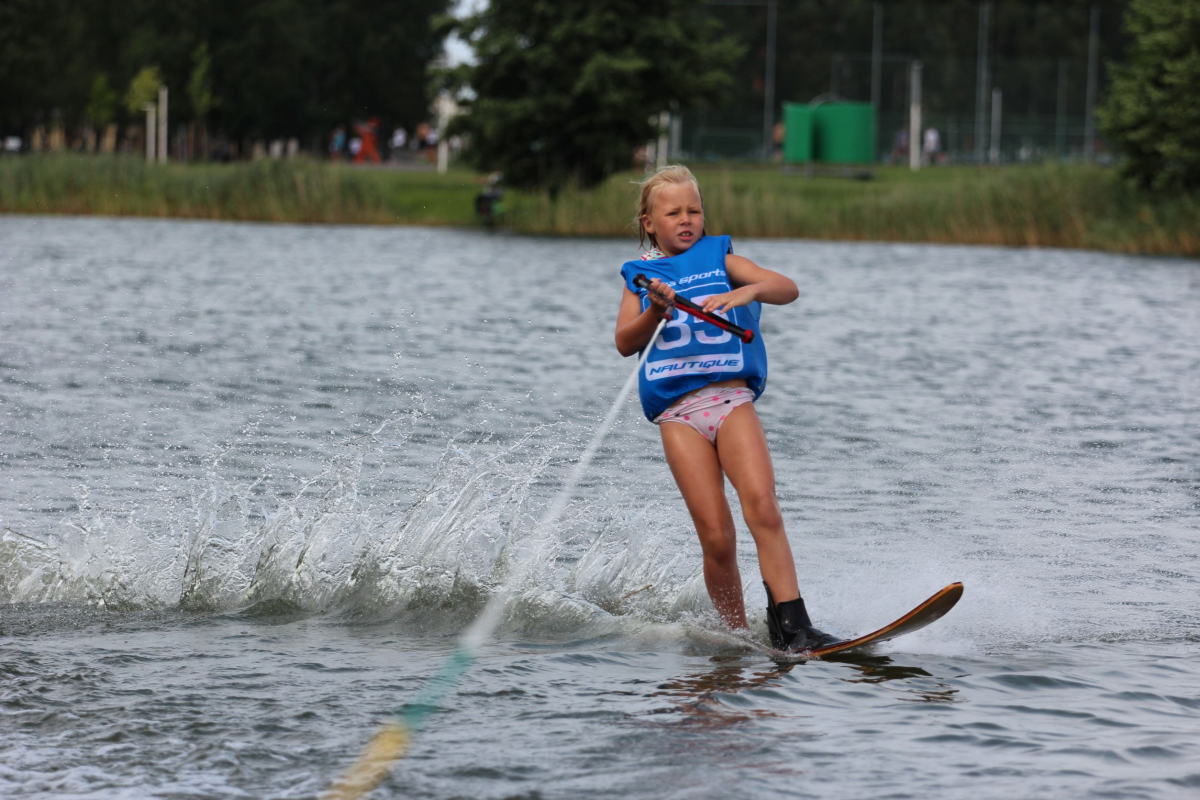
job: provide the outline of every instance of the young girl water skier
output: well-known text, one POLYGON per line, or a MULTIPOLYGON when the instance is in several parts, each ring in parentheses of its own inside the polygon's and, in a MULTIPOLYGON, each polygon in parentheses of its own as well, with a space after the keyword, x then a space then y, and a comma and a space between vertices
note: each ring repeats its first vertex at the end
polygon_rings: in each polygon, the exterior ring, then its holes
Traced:
POLYGON ((768 599, 767 622, 773 647, 796 652, 832 643, 838 639, 813 627, 800 594, 793 558, 776 495, 773 467, 765 435, 753 404, 762 393, 767 379, 767 359, 758 324, 762 303, 785 305, 799 297, 794 281, 733 254, 729 236, 706 236, 702 198, 697 181, 686 167, 670 165, 643 183, 637 213, 641 244, 649 237, 651 248, 639 261, 626 262, 620 271, 626 281, 616 327, 616 347, 624 357, 652 348, 639 377, 640 398, 645 416, 659 426, 667 461, 696 527, 703 553, 703 571, 708 592, 723 621, 734 630, 747 628, 736 550, 735 524, 724 491, 724 476, 728 476, 741 502, 744 518, 753 536, 768 599), (755 334, 750 344, 672 305, 677 294, 755 334), (633 281, 640 272, 652 280, 648 290, 633 281), (656 341, 650 341, 661 319, 670 320, 656 341))

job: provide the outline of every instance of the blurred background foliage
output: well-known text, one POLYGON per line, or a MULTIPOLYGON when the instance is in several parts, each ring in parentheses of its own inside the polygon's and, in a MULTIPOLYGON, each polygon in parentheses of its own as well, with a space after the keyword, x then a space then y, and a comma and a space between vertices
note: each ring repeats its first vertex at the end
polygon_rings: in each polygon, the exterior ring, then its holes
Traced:
MULTIPOLYGON (((156 84, 169 86, 171 123, 244 143, 223 156, 248 158, 256 141, 296 138, 302 151, 321 155, 334 125, 376 116, 382 132, 431 120, 433 95, 448 87, 475 113, 458 121, 474 166, 503 170, 511 183, 559 191, 568 184, 591 187, 632 164, 636 147, 656 134, 652 115, 668 110, 681 124, 681 146, 672 153, 693 160, 761 158, 765 123, 781 118, 780 105, 828 95, 865 102, 871 98, 871 48, 875 14, 883 10, 883 53, 877 143, 882 156, 906 121, 908 67, 916 58, 924 62, 924 118, 941 129, 945 154, 973 152, 980 84, 977 73, 981 8, 979 0, 799 0, 778 2, 774 103, 767 103, 768 3, 764 0, 497 0, 464 4, 443 0, 7 0, 0 1, 0 137, 58 128, 70 149, 86 149, 76 131, 118 125, 118 138, 135 137, 156 84), (445 39, 455 29, 475 48, 475 62, 448 69, 443 61, 445 39), (474 10, 466 19, 454 20, 463 7, 474 10)), ((1090 19, 1098 13, 1100 157, 1123 154, 1127 173, 1145 189, 1187 189, 1200 185, 1200 0, 996 0, 990 6, 987 86, 1004 89, 1003 160, 1078 159, 1083 150, 1090 19)))
POLYGON ((471 158, 480 168, 502 167, 506 181, 517 186, 545 186, 553 195, 571 183, 589 189, 616 171, 631 168, 636 148, 658 134, 652 119, 666 108, 699 107, 720 100, 733 85, 730 73, 745 50, 734 37, 724 34, 717 19, 696 13, 693 0, 608 0, 604 2, 557 2, 553 0, 491 0, 483 10, 460 23, 461 36, 474 44, 478 63, 456 70, 456 87, 469 103, 471 112, 456 119, 456 129, 471 137, 471 158))
POLYGON ((1200 187, 1200 0, 1134 0, 1127 14, 1125 28, 1133 40, 1126 61, 1113 66, 1113 84, 1106 103, 1100 110, 1102 124, 1125 158, 1123 171, 1142 187, 1158 190, 1175 191, 1200 187))
POLYGON ((428 117, 427 64, 441 53, 444 35, 432 21, 447 12, 450 0, 343 0, 127 0, 118 4, 101 0, 4 0, 0 5, 0 133, 21 133, 36 125, 58 122, 71 129, 85 122, 100 124, 111 117, 135 123, 141 110, 114 109, 111 92, 125 99, 135 78, 147 68, 158 68, 160 80, 170 88, 172 118, 191 120, 206 118, 212 127, 236 138, 298 137, 313 150, 330 127, 342 121, 377 116, 386 123, 413 126, 428 117))
MULTIPOLYGON (((5 0, 0 5, 0 134, 17 133, 58 119, 70 128, 85 120, 100 76, 122 97, 141 69, 156 66, 171 92, 172 116, 186 120, 210 115, 210 126, 237 137, 289 137, 324 133, 337 122, 374 115, 388 124, 412 126, 429 117, 428 67, 442 52, 452 0, 127 0, 5 0)), ((487 74, 492 68, 538 67, 532 57, 501 63, 491 49, 521 27, 521 41, 568 73, 581 59, 580 50, 599 49, 613 60, 614 75, 623 68, 614 54, 635 52, 655 66, 637 74, 647 95, 660 97, 663 110, 675 99, 684 113, 703 108, 709 122, 738 121, 753 126, 761 120, 765 89, 766 3, 599 0, 496 0, 465 26, 485 47, 471 81, 484 92, 569 91, 573 85, 560 81, 537 86, 538 75, 487 74), (733 40, 741 47, 736 57, 722 44, 675 76, 670 57, 733 40), (727 91, 713 101, 715 71, 727 72, 727 91), (671 72, 678 86, 665 86, 653 71, 671 72), (692 42, 676 40, 673 33, 699 38, 692 42), (716 25, 720 38, 703 33, 716 25)), ((1128 0, 1000 0, 994 3, 989 37, 993 68, 1028 73, 1005 82, 1006 108, 1054 113, 1053 63, 1062 58, 1070 62, 1072 86, 1083 81, 1090 8, 1101 10, 1101 60, 1122 57, 1127 38, 1119 23, 1128 0)), ((841 97, 868 100, 874 0, 785 0, 778 4, 776 101, 806 102, 836 86, 841 97)), ((979 0, 892 0, 884 3, 884 52, 895 59, 920 58, 926 61, 927 111, 974 109, 979 0)), ((890 60, 884 67, 884 111, 904 109, 906 71, 890 60)), ((1073 91, 1074 113, 1081 112, 1082 93, 1073 91)), ((1196 0, 1162 0, 1167 3, 1194 5, 1196 0)))

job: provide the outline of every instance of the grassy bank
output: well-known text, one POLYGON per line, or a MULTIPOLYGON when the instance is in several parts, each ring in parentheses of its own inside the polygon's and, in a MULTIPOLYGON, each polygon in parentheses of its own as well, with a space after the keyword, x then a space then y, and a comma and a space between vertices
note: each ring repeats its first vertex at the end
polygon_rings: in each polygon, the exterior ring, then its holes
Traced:
POLYGON ((89 214, 308 223, 474 225, 473 201, 480 188, 475 173, 460 170, 441 176, 434 172, 360 168, 305 160, 240 162, 235 164, 149 165, 137 157, 28 156, 0 159, 0 213, 89 214))
MULTIPOLYGON (((712 232, 730 232, 739 236, 1046 246, 1200 256, 1200 197, 1156 198, 1137 193, 1124 184, 1112 170, 1083 166, 1044 165, 998 169, 962 167, 930 169, 914 174, 903 168, 883 168, 870 181, 784 176, 775 167, 698 167, 712 232)), ((301 160, 214 165, 150 167, 138 158, 62 157, 0 158, 0 212, 156 216, 295 222, 455 225, 475 225, 472 201, 480 186, 477 175, 454 169, 449 174, 360 168, 301 160)), ((567 191, 553 201, 545 195, 509 191, 506 226, 518 232, 569 235, 633 235, 629 221, 636 195, 633 173, 617 176, 593 192, 567 191)))
MULTIPOLYGON (((871 181, 785 176, 776 169, 694 169, 703 189, 710 230, 743 236, 798 237, 839 240, 904 241, 1081 248, 1144 253, 1200 255, 1200 197, 1150 198, 1131 189, 1109 168, 1055 165, 997 169, 964 167, 930 168, 914 174, 906 168, 882 168, 871 181)), ((523 208, 517 225, 528 232, 573 232, 603 234, 627 232, 632 196, 628 178, 614 180, 592 193, 566 193, 554 204, 546 198, 533 198, 533 211, 523 208)))

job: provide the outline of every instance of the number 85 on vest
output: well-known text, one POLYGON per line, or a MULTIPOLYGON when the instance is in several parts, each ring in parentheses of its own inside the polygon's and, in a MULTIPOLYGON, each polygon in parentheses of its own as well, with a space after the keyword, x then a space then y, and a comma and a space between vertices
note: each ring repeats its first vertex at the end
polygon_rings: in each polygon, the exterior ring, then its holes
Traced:
MULTIPOLYGON (((677 306, 673 309, 675 317, 668 322, 656 344, 656 350, 670 350, 686 346, 692 342, 693 335, 698 344, 711 346, 722 345, 732 340, 733 336, 727 331, 721 330, 691 315, 682 307, 677 306), (704 330, 705 327, 717 330, 715 334, 704 330), (699 326, 693 331, 692 325, 699 326)), ((703 295, 688 299, 701 306, 711 295, 703 295)), ((712 311, 713 315, 732 322, 727 314, 712 311)))

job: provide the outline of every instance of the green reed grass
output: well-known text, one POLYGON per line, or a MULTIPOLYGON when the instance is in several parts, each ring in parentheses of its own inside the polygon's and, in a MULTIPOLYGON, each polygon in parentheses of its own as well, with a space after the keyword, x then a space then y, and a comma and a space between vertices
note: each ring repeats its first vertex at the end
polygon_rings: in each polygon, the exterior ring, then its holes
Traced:
MULTIPOLYGON (((1200 197, 1152 198, 1127 186, 1114 171, 1099 167, 1055 164, 1001 169, 948 167, 913 172, 898 168, 879 169, 871 180, 783 175, 777 168, 695 168, 703 190, 709 231, 747 237, 795 237, 838 240, 900 241, 1083 248, 1130 252, 1200 255, 1200 197)), ((513 228, 530 233, 605 235, 637 235, 631 219, 636 200, 636 175, 618 176, 592 192, 567 191, 552 202, 548 197, 523 198, 514 204, 513 228)))
POLYGON ((143 159, 130 157, 30 156, 0 159, 0 212, 179 217, 283 222, 456 225, 474 225, 473 200, 479 185, 475 174, 459 170, 443 176, 432 172, 363 168, 301 159, 200 165, 147 165, 143 159))
MULTIPOLYGON (((1061 247, 1200 256, 1200 196, 1153 197, 1132 189, 1112 170, 1093 166, 1053 164, 1006 168, 942 167, 913 173, 903 168, 880 168, 871 180, 785 175, 776 167, 700 166, 694 169, 703 187, 710 231, 746 237, 797 237, 836 240, 904 241, 1061 247)), ((301 159, 214 165, 147 165, 141 158, 66 156, 0 157, 0 212, 153 216, 316 223, 476 225, 472 207, 481 179, 468 170, 452 170, 447 174, 354 166, 301 159)), ((631 219, 636 200, 638 173, 619 174, 592 191, 567 190, 553 199, 543 193, 508 192, 504 227, 523 233, 555 235, 636 236, 631 219)))

